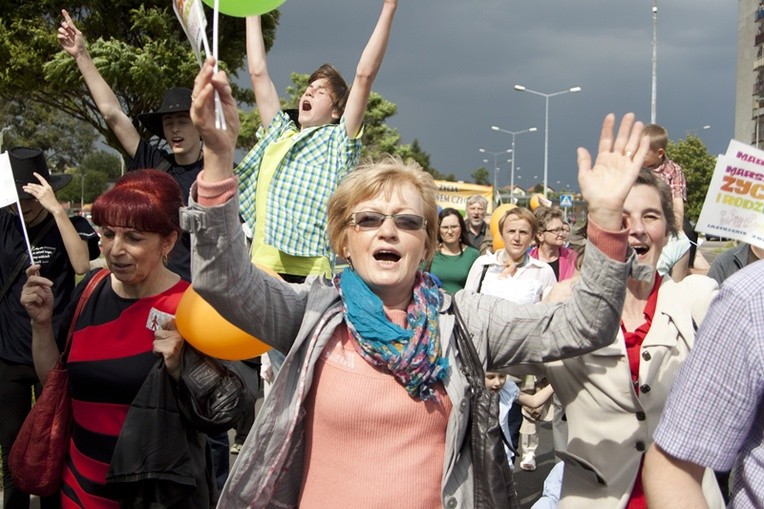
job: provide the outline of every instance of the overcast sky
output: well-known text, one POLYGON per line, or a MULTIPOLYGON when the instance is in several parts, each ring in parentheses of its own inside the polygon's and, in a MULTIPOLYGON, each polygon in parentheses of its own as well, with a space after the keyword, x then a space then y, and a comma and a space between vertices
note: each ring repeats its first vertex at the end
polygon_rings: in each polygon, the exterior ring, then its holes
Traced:
MULTIPOLYGON (((611 111, 621 115, 633 110, 641 120, 650 121, 652 49, 652 0, 401 0, 396 13, 391 41, 374 90, 398 105, 398 113, 387 122, 398 129, 405 144, 417 138, 437 169, 469 181, 471 172, 484 165, 480 147, 495 153, 511 148, 511 136, 490 130, 493 124, 512 132, 537 127, 539 131, 516 136, 517 182, 525 187, 543 178, 545 98, 513 90, 515 83, 546 94, 580 86, 583 91, 550 98, 549 187, 575 184, 577 146, 594 151, 603 115, 611 111)), ((668 129, 672 140, 683 138, 689 130, 698 133, 714 155, 724 151, 734 131, 734 114, 737 1, 659 0, 658 25, 657 121, 668 129)), ((308 73, 324 62, 334 63, 351 82, 356 63, 378 17, 383 2, 366 0, 288 0, 281 6, 281 19, 273 49, 268 54, 270 74, 282 94, 293 71, 308 73)), ((499 186, 510 183, 508 154, 500 158, 499 186)), ((488 156, 487 168, 493 169, 493 156, 488 156)))

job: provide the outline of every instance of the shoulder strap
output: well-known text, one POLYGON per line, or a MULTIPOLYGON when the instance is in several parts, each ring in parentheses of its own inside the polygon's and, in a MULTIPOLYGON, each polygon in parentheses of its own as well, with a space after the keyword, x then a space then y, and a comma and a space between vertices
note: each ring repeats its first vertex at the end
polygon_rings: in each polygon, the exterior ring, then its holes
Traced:
POLYGON ((110 273, 110 271, 106 269, 101 269, 92 276, 82 293, 79 299, 68 331, 66 343, 64 350, 61 356, 62 364, 65 364, 68 357, 76 324, 84 306, 100 281, 107 277, 110 273))
POLYGON ((480 293, 484 279, 488 269, 489 269, 489 265, 488 264, 483 266, 481 274, 479 280, 478 289, 477 287, 476 293, 480 293))
POLYGON ((162 157, 162 159, 159 164, 156 165, 155 169, 164 172, 169 172, 172 166, 172 164, 166 157, 162 157))
MULTIPOLYGON (((20 273, 28 260, 28 253, 24 252, 19 258, 15 267, 14 268, 0 293, 0 301, 2 301, 20 273)), ((33 249, 42 238, 52 227, 56 220, 51 220, 41 229, 30 243, 33 249)))
POLYGON ((484 388, 484 370, 476 349, 467 331, 467 328, 454 301, 452 301, 452 310, 455 318, 454 333, 456 340, 457 350, 461 358, 461 369, 472 388, 484 388))

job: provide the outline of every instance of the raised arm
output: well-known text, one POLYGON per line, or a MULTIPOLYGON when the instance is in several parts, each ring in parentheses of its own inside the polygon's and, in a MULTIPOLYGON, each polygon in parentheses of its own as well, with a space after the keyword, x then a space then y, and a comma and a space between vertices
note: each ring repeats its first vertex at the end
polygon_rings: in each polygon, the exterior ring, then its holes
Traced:
POLYGON ((27 280, 22 290, 20 301, 31 318, 32 334, 32 351, 35 370, 40 381, 44 383, 49 372, 60 357, 60 353, 56 344, 52 324, 53 307, 54 297, 52 291, 52 281, 39 275, 40 265, 33 265, 26 270, 27 280))
POLYGON ((628 238, 628 230, 623 228, 623 203, 639 172, 648 148, 648 139, 642 136, 642 124, 634 121, 633 113, 623 117, 618 133, 614 135, 615 116, 610 114, 605 117, 600 138, 598 155, 594 166, 588 152, 581 147, 578 152, 579 184, 589 208, 588 240, 579 282, 573 286, 572 298, 561 304, 518 305, 499 298, 467 292, 457 292, 455 299, 474 335, 477 349, 486 349, 489 370, 502 371, 517 364, 546 362, 581 354, 607 345, 615 339, 623 305, 627 277, 631 267, 626 261, 628 238))
POLYGON ((100 113, 111 130, 116 136, 123 148, 131 158, 135 155, 140 139, 140 135, 130 119, 124 112, 116 95, 97 69, 86 47, 86 42, 82 33, 75 25, 66 10, 61 10, 64 20, 58 30, 58 39, 62 47, 69 55, 73 57, 93 98, 100 113))
POLYGON ((76 274, 85 274, 90 268, 90 260, 88 243, 80 237, 63 207, 57 199, 51 186, 42 176, 35 172, 34 175, 41 184, 28 183, 22 189, 33 196, 53 217, 63 241, 70 262, 76 274))
POLYGON ((350 90, 344 114, 347 133, 352 138, 356 137, 362 126, 365 112, 372 86, 381 65, 388 43, 394 15, 398 2, 397 0, 384 0, 383 7, 375 28, 360 58, 353 83, 350 90))
POLYGON ((233 177, 234 159, 234 151, 240 127, 237 105, 233 97, 227 76, 223 71, 214 72, 215 60, 210 57, 204 63, 195 80, 190 113, 193 122, 199 132, 204 144, 204 181, 212 183, 222 181, 233 177), (227 125, 227 130, 217 129, 215 125, 215 107, 214 94, 216 90, 219 94, 221 104, 227 125))
POLYGON ((583 196, 587 203, 589 219, 605 230, 617 231, 622 228, 623 203, 635 181, 649 147, 648 139, 642 136, 643 122, 635 122, 633 112, 623 116, 617 135, 614 135, 615 116, 608 113, 603 122, 597 157, 593 167, 591 155, 585 148, 578 148, 579 185, 583 196))
POLYGON ((267 129, 274 117, 281 109, 277 90, 270 77, 268 72, 265 46, 263 38, 260 16, 246 17, 246 42, 248 67, 257 106, 263 126, 267 129))

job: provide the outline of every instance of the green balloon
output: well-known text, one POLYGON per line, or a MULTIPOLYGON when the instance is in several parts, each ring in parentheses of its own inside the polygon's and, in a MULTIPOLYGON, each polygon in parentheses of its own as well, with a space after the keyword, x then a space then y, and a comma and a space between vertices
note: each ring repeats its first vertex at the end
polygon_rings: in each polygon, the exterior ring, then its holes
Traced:
MULTIPOLYGON (((256 16, 264 14, 277 8, 286 0, 219 0, 219 12, 230 16, 239 17, 256 16)), ((214 0, 203 0, 204 3, 213 8, 214 8, 214 0)))

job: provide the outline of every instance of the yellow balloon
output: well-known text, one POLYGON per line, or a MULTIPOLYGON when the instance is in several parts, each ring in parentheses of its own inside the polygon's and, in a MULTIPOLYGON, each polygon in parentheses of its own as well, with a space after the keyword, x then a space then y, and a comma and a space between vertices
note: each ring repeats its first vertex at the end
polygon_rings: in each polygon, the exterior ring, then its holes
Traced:
MULTIPOLYGON (((212 357, 228 360, 244 360, 259 356, 268 351, 271 347, 227 321, 207 302, 189 286, 179 302, 175 317, 177 329, 184 338, 198 350, 212 357)), ((273 276, 278 277, 276 273, 260 266, 260 269, 273 276)))
POLYGON ((493 211, 490 222, 490 230, 492 234, 493 244, 493 251, 496 252, 504 248, 504 242, 499 230, 499 222, 506 212, 516 207, 516 204, 502 204, 493 211))
POLYGON ((529 202, 529 206, 532 211, 534 211, 540 206, 550 207, 552 204, 552 202, 544 197, 543 194, 537 193, 532 195, 529 202))

